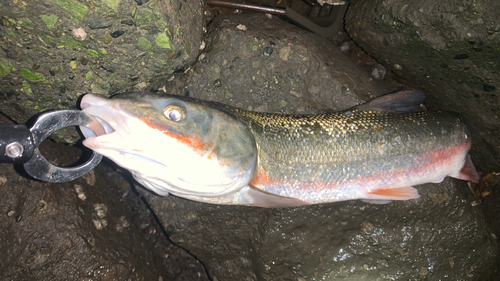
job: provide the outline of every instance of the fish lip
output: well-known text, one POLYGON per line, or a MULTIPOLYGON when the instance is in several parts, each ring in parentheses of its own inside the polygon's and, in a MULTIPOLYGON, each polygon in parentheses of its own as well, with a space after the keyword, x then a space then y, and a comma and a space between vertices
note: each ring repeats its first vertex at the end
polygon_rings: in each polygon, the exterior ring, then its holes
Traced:
POLYGON ((119 134, 122 138, 130 134, 130 129, 127 123, 128 116, 122 113, 124 112, 118 103, 113 103, 108 99, 87 93, 82 99, 81 104, 82 112, 89 116, 93 121, 84 126, 80 126, 82 132, 86 138, 96 137, 97 139, 114 134, 119 134))

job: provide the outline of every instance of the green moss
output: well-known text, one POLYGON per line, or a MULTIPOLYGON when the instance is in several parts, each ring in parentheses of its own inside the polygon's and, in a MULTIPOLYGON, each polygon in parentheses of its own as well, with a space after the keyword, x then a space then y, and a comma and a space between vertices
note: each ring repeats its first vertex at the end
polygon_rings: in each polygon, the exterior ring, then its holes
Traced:
POLYGON ((13 66, 14 65, 7 60, 3 58, 0 58, 0 78, 7 76, 10 73, 13 66))
POLYGON ((140 26, 143 25, 148 25, 151 21, 151 19, 152 11, 143 9, 142 11, 141 9, 141 13, 142 14, 138 15, 136 23, 140 26))
POLYGON ((189 41, 186 41, 183 45, 184 51, 186 55, 186 59, 188 59, 190 55, 191 49, 191 45, 189 41))
POLYGON ((33 102, 29 100, 27 100, 23 102, 23 105, 26 107, 31 107, 33 104, 33 102))
POLYGON ((148 39, 144 37, 140 37, 138 40, 138 46, 143 49, 146 50, 150 50, 151 48, 151 43, 148 39))
POLYGON ((157 1, 153 1, 155 2, 152 2, 149 4, 148 5, 149 8, 153 10, 156 8, 157 8, 157 3, 158 5, 157 1))
POLYGON ((98 57, 98 53, 96 51, 89 49, 88 48, 86 54, 89 56, 94 57, 98 57))
POLYGON ((85 17, 87 13, 88 8, 84 5, 72 0, 51 0, 51 1, 64 11, 68 12, 71 17, 77 20, 79 20, 85 17))
POLYGON ((22 18, 19 20, 23 22, 21 22, 21 27, 25 28, 26 29, 32 30, 33 29, 32 22, 29 18, 22 18))
POLYGON ((161 30, 164 30, 166 28, 167 24, 167 23, 161 20, 157 20, 155 23, 157 27, 161 30))
POLYGON ((86 81, 89 81, 93 79, 94 78, 93 75, 92 71, 88 71, 85 77, 86 81))
POLYGON ((170 44, 170 40, 165 33, 159 33, 156 37, 156 43, 160 48, 164 48, 168 49, 173 50, 172 46, 170 44))
POLYGON ((61 44, 65 46, 67 48, 75 48, 82 47, 84 43, 80 41, 75 40, 72 36, 66 35, 64 36, 63 36, 61 40, 61 44))
POLYGON ((49 16, 47 15, 40 15, 40 17, 42 20, 46 25, 49 30, 50 30, 54 27, 57 22, 58 18, 57 15, 53 14, 49 16))
POLYGON ((7 32, 7 35, 8 33, 9 37, 14 38, 16 38, 15 33, 13 32, 14 31, 9 29, 7 32))
POLYGON ((99 48, 99 51, 104 55, 108 54, 107 53, 106 49, 102 48, 99 48))
POLYGON ((41 82, 45 81, 45 77, 40 73, 30 71, 24 68, 22 68, 19 73, 21 76, 34 82, 41 82))
POLYGON ((27 95, 31 95, 32 93, 32 92, 31 88, 29 84, 25 79, 24 81, 23 79, 22 84, 24 91, 27 95))
POLYGON ((114 10, 116 10, 116 8, 118 5, 120 1, 121 0, 102 0, 103 3, 110 8, 114 10))
POLYGON ((56 47, 57 45, 57 40, 53 37, 47 34, 43 33, 39 35, 39 39, 44 43, 52 47, 56 47))

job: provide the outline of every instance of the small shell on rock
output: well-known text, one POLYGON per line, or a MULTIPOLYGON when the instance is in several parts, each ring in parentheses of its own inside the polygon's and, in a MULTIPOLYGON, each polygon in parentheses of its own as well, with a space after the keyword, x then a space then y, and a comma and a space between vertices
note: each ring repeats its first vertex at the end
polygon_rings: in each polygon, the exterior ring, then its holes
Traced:
POLYGON ((87 34, 83 28, 80 27, 76 29, 73 29, 72 34, 73 37, 78 41, 82 41, 86 39, 87 34))
POLYGON ((139 83, 135 85, 134 84, 134 88, 138 90, 138 91, 142 91, 146 89, 147 85, 146 82, 141 82, 139 83))
POLYGON ((239 24, 235 27, 239 30, 246 31, 247 29, 247 27, 246 26, 242 24, 239 24))

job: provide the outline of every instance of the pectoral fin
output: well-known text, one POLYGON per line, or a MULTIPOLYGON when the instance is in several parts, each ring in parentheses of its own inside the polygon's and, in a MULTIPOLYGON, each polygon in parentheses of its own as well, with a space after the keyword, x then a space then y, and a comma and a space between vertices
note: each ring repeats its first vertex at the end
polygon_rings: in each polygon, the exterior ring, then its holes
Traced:
POLYGON ((262 207, 271 208, 294 207, 305 206, 310 204, 301 200, 293 198, 285 197, 280 196, 265 192, 247 185, 245 188, 238 192, 240 203, 242 205, 246 205, 262 207))
POLYGON ((171 193, 177 196, 191 200, 205 203, 227 205, 241 205, 262 207, 269 208, 297 207, 302 206, 311 205, 308 203, 297 199, 279 196, 262 191, 247 185, 237 192, 218 197, 205 197, 171 193))

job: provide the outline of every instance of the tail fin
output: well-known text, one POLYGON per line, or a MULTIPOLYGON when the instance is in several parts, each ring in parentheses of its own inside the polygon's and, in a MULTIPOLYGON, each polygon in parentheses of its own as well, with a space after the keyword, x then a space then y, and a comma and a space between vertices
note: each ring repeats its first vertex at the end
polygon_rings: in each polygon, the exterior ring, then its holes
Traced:
POLYGON ((467 154, 465 163, 462 169, 456 174, 453 174, 449 176, 452 177, 463 180, 471 182, 478 183, 480 178, 477 172, 469 154, 467 154))

